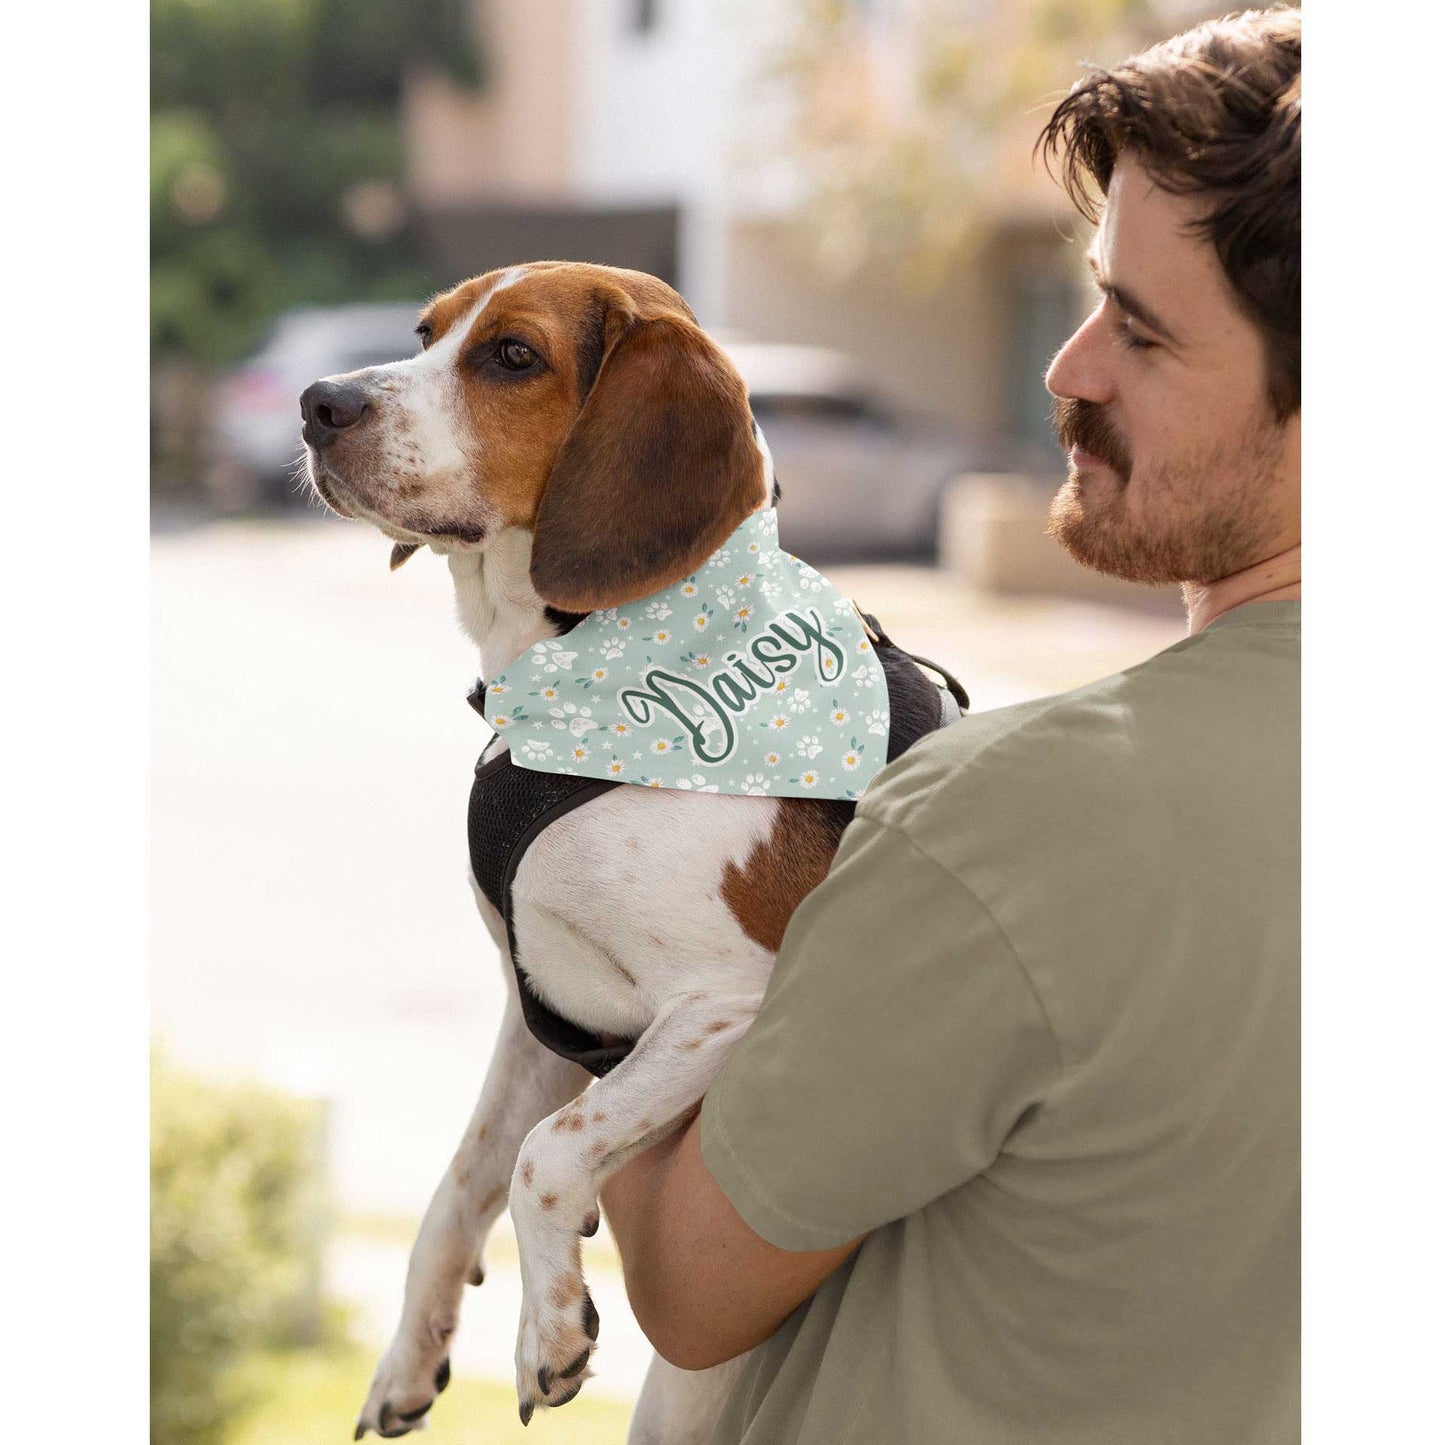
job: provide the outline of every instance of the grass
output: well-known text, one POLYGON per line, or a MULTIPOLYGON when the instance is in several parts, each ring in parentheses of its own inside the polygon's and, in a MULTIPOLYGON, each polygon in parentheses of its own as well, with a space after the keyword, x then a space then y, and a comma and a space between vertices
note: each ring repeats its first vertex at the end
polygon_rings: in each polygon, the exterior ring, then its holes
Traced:
MULTIPOLYGON (((263 1402, 227 1434, 225 1445, 336 1445, 352 1440, 356 1417, 365 1396, 375 1361, 370 1353, 352 1345, 266 1356, 247 1370, 263 1402)), ((425 1433, 411 1437, 428 1445, 624 1445, 631 1408, 627 1403, 589 1396, 586 1387, 576 1399, 558 1411, 540 1410, 528 1428, 521 1426, 514 1389, 506 1384, 455 1377, 432 1409, 425 1433)))

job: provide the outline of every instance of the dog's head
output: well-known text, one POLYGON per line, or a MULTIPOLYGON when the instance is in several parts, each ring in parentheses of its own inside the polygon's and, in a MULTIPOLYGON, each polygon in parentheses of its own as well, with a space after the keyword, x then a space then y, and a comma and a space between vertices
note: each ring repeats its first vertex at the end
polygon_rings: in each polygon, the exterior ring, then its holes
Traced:
POLYGON ((544 262, 487 273, 433 299, 420 315, 421 353, 412 359, 317 381, 301 395, 309 477, 318 494, 338 513, 371 521, 396 542, 394 565, 424 544, 442 551, 481 549, 506 526, 532 530, 531 580, 544 602, 569 611, 586 611, 641 598, 688 575, 751 513, 768 500, 769 477, 740 376, 672 288, 644 273, 583 264, 544 262))

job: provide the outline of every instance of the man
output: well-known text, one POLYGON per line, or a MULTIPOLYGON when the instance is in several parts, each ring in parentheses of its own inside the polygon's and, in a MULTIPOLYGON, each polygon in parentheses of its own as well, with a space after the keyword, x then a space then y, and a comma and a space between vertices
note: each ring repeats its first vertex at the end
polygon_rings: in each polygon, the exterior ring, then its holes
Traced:
POLYGON ((1189 636, 1147 663, 1072 693, 986 713, 932 735, 880 774, 862 801, 829 875, 792 918, 761 1013, 687 1130, 622 1170, 603 1195, 641 1323, 667 1359, 696 1370, 755 1347, 715 1438, 749 1443, 1048 1442, 1052 1445, 1275 1442, 1298 1437, 1298 1127, 1300 419, 1299 344, 1300 15, 1278 10, 1211 22, 1074 87, 1040 140, 1079 203, 1088 176, 1106 197, 1090 258, 1102 299, 1048 370, 1070 474, 1052 505, 1052 533, 1081 562, 1121 577, 1183 584, 1189 636))

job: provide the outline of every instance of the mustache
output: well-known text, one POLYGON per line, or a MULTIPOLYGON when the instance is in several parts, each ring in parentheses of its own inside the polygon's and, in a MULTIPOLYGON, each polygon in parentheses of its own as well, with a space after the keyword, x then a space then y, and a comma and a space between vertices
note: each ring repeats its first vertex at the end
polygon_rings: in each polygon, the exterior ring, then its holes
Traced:
POLYGON ((1067 451, 1076 446, 1100 458, 1124 481, 1128 480, 1132 467, 1132 459, 1128 446, 1114 428, 1101 404, 1077 398, 1054 398, 1052 403, 1053 423, 1062 447, 1067 451))

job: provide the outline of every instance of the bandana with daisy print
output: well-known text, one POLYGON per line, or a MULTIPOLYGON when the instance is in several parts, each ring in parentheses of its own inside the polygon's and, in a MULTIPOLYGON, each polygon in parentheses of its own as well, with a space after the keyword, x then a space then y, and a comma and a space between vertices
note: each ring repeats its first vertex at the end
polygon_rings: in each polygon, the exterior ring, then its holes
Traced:
POLYGON ((693 574, 660 593, 621 606, 592 612, 563 637, 538 642, 482 688, 483 716, 508 742, 513 762, 536 771, 587 776, 653 787, 733 794, 857 799, 886 761, 890 710, 883 671, 855 606, 814 569, 778 547, 776 509, 768 507, 751 514, 693 574))

